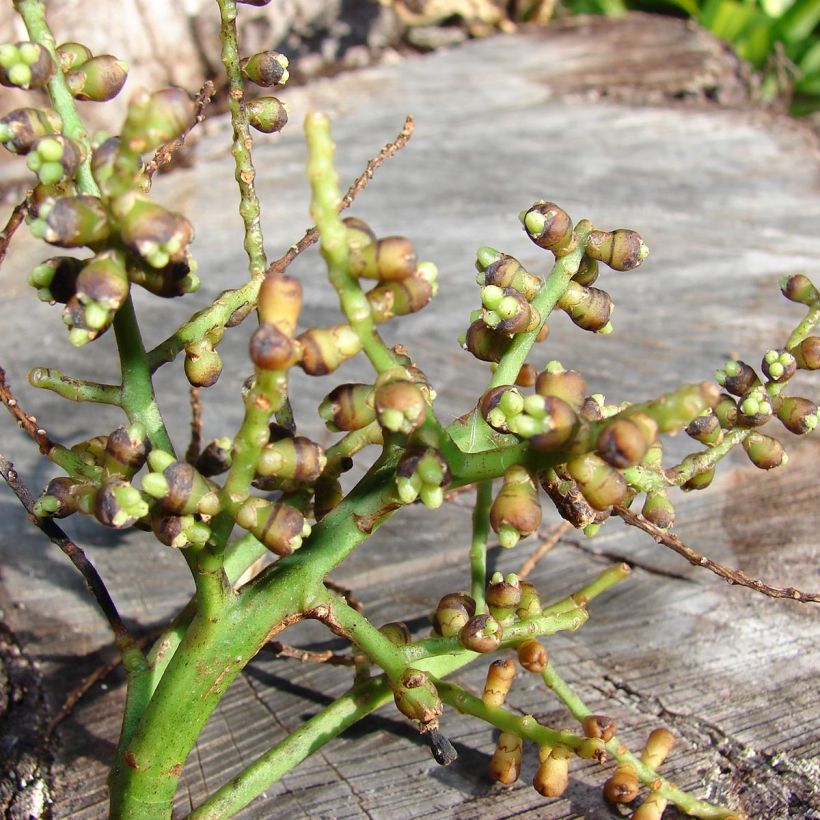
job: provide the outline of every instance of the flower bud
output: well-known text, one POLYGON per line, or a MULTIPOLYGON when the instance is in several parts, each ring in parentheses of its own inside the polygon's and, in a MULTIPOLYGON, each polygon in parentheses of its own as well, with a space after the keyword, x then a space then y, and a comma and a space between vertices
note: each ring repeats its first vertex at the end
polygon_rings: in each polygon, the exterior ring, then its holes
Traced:
POLYGON ((413 246, 409 239, 403 236, 389 236, 375 241, 375 252, 372 258, 372 265, 365 265, 358 271, 351 265, 351 271, 353 275, 377 279, 383 282, 402 280, 416 273, 418 266, 418 259, 413 246))
POLYGON ((223 366, 221 356, 207 339, 204 339, 186 346, 185 350, 184 369, 186 377, 192 386, 206 388, 215 384, 221 374, 223 366))
POLYGON ((719 419, 712 411, 694 418, 685 429, 686 434, 697 441, 711 447, 720 443, 723 438, 723 433, 719 419))
POLYGON ((622 475, 593 452, 571 458, 566 466, 568 472, 576 482, 583 495, 592 507, 598 510, 604 510, 609 507, 622 504, 628 494, 628 487, 622 475))
POLYGON ((491 285, 482 289, 482 300, 485 306, 481 318, 487 326, 501 333, 512 335, 533 330, 540 324, 541 318, 536 309, 529 304, 522 294, 512 288, 501 288, 491 285))
POLYGON ((498 535, 501 546, 508 548, 515 546, 519 539, 527 536, 536 531, 540 525, 542 513, 535 484, 526 469, 518 465, 514 465, 506 470, 503 484, 490 509, 490 523, 493 529, 498 535))
POLYGON ((510 659, 499 659, 491 663, 488 669, 482 697, 484 705, 490 707, 502 707, 516 675, 515 663, 510 659))
POLYGON ((144 492, 156 499, 160 508, 172 514, 183 515, 198 513, 205 515, 213 515, 219 512, 221 506, 215 487, 198 473, 192 465, 177 461, 169 454, 155 449, 149 454, 148 461, 152 471, 145 474, 142 479, 142 487, 144 492))
POLYGON ((88 260, 79 259, 74 257, 52 257, 33 268, 28 278, 28 283, 37 289, 40 301, 56 302, 64 304, 75 294, 78 275, 88 260))
POLYGON ((124 147, 131 153, 142 154, 156 149, 180 136, 194 121, 194 104, 190 96, 185 90, 175 87, 167 87, 150 94, 143 89, 137 90, 130 98, 125 122, 120 136, 124 147))
POLYGON ((384 282, 367 292, 366 296, 371 308, 373 319, 376 323, 382 323, 398 315, 405 315, 419 311, 427 305, 436 292, 437 285, 419 274, 415 274, 400 280, 384 282))
POLYGON ((330 476, 322 476, 317 481, 314 487, 314 501, 313 506, 315 520, 319 521, 335 508, 339 504, 343 497, 343 493, 341 485, 337 478, 330 476))
MULTIPOLYGON (((72 453, 79 457, 83 463, 92 466, 102 466, 104 460, 107 441, 107 436, 96 436, 86 440, 76 443, 70 448, 72 453)), ((33 382, 32 377, 36 371, 33 370, 29 378, 33 382)))
POLYGON ((251 336, 249 347, 249 354, 254 366, 263 370, 286 370, 298 361, 299 357, 298 346, 272 324, 262 323, 251 336))
POLYGON ((247 101, 246 108, 249 123, 255 129, 265 134, 276 133, 282 130, 287 123, 288 117, 286 106, 278 98, 271 96, 266 96, 247 101))
POLYGON ((797 397, 784 397, 781 401, 777 411, 778 418, 789 431, 795 434, 800 435, 807 433, 814 429, 818 423, 818 409, 816 404, 808 399, 797 397))
POLYGON ((40 137, 31 147, 26 164, 29 169, 37 175, 39 182, 45 185, 54 185, 61 181, 71 179, 76 173, 84 158, 84 153, 80 144, 60 134, 40 137))
POLYGON ((743 447, 751 462, 760 469, 768 470, 785 465, 788 461, 788 456, 780 442, 769 436, 756 432, 751 432, 743 441, 743 447))
POLYGON ((761 367, 762 371, 769 381, 780 383, 787 381, 793 376, 797 369, 797 363, 794 356, 790 353, 786 351, 768 350, 764 356, 761 367))
POLYGON ((19 87, 26 90, 43 88, 54 73, 56 69, 55 63, 46 49, 38 43, 25 41, 14 44, 0 44, 0 85, 8 87, 19 87))
POLYGON ((264 51, 242 59, 240 63, 241 70, 246 79, 262 87, 282 86, 286 84, 289 78, 288 66, 289 62, 286 56, 273 51, 264 51))
POLYGON ((597 438, 596 451, 611 466, 622 469, 639 463, 656 437, 657 425, 652 419, 644 414, 636 414, 621 418, 617 418, 602 429, 597 438))
POLYGON ((277 328, 280 332, 289 338, 293 336, 296 328, 303 301, 303 291, 301 283, 297 278, 286 274, 270 274, 265 276, 259 290, 258 301, 258 309, 261 322, 270 324, 277 328))
POLYGON ((757 374, 749 365, 741 361, 729 360, 721 370, 716 371, 715 376, 717 382, 728 392, 738 396, 742 396, 754 387, 760 384, 757 374))
POLYGON ((0 141, 6 149, 15 154, 22 155, 28 154, 36 142, 42 137, 59 133, 62 128, 62 120, 57 112, 49 108, 42 109, 32 108, 20 108, 10 112, 0 119, 0 141))
POLYGON ((546 668, 549 658, 546 647, 541 643, 534 639, 528 639, 519 644, 517 651, 518 659, 522 667, 530 672, 540 674, 546 668))
POLYGON ((560 746, 552 747, 544 746, 539 749, 539 766, 534 777, 533 785, 537 792, 545 797, 559 797, 563 795, 569 784, 568 772, 571 753, 569 749, 560 746))
POLYGON ((661 820, 668 803, 668 800, 658 792, 651 792, 640 806, 631 814, 631 820, 661 820))
POLYGON ((420 388, 411 382, 403 380, 396 380, 382 384, 375 389, 374 404, 377 419, 380 425, 387 430, 396 433, 410 434, 424 422, 426 415, 426 403, 420 388))
POLYGON ((537 589, 533 584, 525 581, 519 581, 519 587, 521 595, 519 603, 516 612, 516 617, 520 619, 526 619, 540 615, 542 611, 540 599, 537 589))
POLYGON ((618 804, 626 804, 632 802, 638 795, 640 787, 634 767, 628 763, 619 763, 614 774, 604 783, 604 797, 608 802, 618 804))
POLYGON ((222 437, 211 441, 199 455, 194 466, 201 475, 208 477, 224 473, 230 468, 232 461, 232 453, 233 441, 227 437, 222 437))
POLYGON ((802 369, 813 370, 820 369, 820 337, 816 336, 809 336, 794 348, 789 351, 793 354, 797 362, 798 367, 802 369))
POLYGON ((300 547, 304 539, 311 533, 311 528, 300 511, 283 501, 268 501, 260 498, 250 497, 238 509, 236 515, 237 524, 247 530, 271 551, 280 556, 288 555, 300 547))
POLYGON ((119 137, 110 137, 102 142, 93 149, 91 157, 91 170, 95 180, 102 188, 106 187, 108 182, 115 175, 115 165, 120 149, 121 143, 119 137))
POLYGON ((575 325, 582 329, 594 332, 602 332, 608 327, 613 306, 610 295, 605 291, 592 287, 584 287, 571 280, 569 285, 557 302, 557 306, 566 312, 575 325))
POLYGON ((175 261, 169 261, 167 265, 161 268, 155 268, 138 258, 130 257, 128 261, 127 271, 129 280, 155 295, 164 298, 172 298, 196 291, 200 285, 200 279, 196 274, 197 264, 189 252, 185 251, 183 257, 175 261))
POLYGON ((535 368, 532 364, 525 362, 520 368, 515 381, 516 386, 523 387, 531 387, 535 384, 537 376, 537 372, 535 368))
POLYGON ((444 637, 452 637, 458 634, 467 623, 475 614, 475 600, 465 593, 451 593, 441 598, 432 617, 433 627, 436 632, 444 637))
POLYGON ((469 327, 461 345, 480 361, 493 362, 499 362, 513 341, 511 338, 488 327, 481 319, 477 319, 469 327))
POLYGON ((131 193, 121 198, 113 206, 120 220, 120 235, 125 245, 138 254, 154 268, 165 268, 169 262, 184 259, 187 248, 193 238, 194 233, 191 223, 180 214, 172 212, 145 196, 131 193))
POLYGON ((713 481, 715 474, 715 468, 710 468, 699 473, 694 476, 681 485, 681 489, 686 492, 706 489, 713 481))
POLYGON ((580 285, 587 287, 591 286, 597 281, 599 274, 599 266, 598 261, 594 259, 585 253, 582 258, 577 273, 571 278, 580 285))
POLYGON ((429 509, 438 509, 443 504, 443 489, 450 482, 451 474, 449 467, 441 453, 433 448, 418 448, 406 451, 397 465, 396 478, 397 490, 400 500, 404 503, 412 503, 418 496, 429 509))
POLYGON ((660 433, 672 433, 686 427, 692 420, 717 403, 720 397, 719 389, 712 383, 704 382, 699 384, 684 385, 677 389, 661 396, 657 399, 642 406, 642 412, 650 417, 656 422, 660 433))
POLYGON ((302 357, 300 365, 307 375, 322 376, 334 371, 338 366, 361 350, 361 342, 357 334, 349 325, 342 324, 327 328, 312 328, 299 335, 297 339, 302 349, 302 357))
POLYGON ((503 633, 501 625, 489 614, 473 616, 459 632, 459 640, 466 649, 483 654, 495 651, 499 647, 503 633))
POLYGON ((605 264, 616 271, 624 271, 636 268, 647 258, 649 251, 639 234, 633 231, 625 229, 610 231, 591 230, 587 240, 585 251, 588 256, 605 264))
POLYGON ((78 491, 84 489, 92 489, 95 493, 97 488, 82 479, 78 479, 68 476, 60 476, 52 479, 48 484, 42 495, 35 501, 33 511, 37 517, 63 518, 72 514, 78 510, 78 491))
POLYGON ((74 68, 78 67, 92 58, 93 54, 89 48, 83 44, 78 42, 66 42, 57 46, 56 50, 59 60, 60 68, 63 72, 67 72, 74 68))
POLYGON ((201 545, 207 542, 210 535, 210 528, 203 522, 190 515, 180 516, 156 514, 152 516, 151 524, 152 530, 159 541, 167 546, 177 549, 182 549, 192 544, 201 545))
POLYGON ((111 55, 99 55, 84 62, 80 65, 68 71, 65 76, 68 87, 71 93, 76 99, 84 101, 103 102, 113 99, 121 90, 127 78, 127 65, 111 55))
POLYGON ((810 305, 820 300, 820 294, 810 279, 803 274, 798 274, 782 278, 780 282, 780 289, 784 296, 791 301, 808 305, 810 305))
POLYGON ((123 426, 116 429, 107 438, 105 453, 105 469, 108 474, 118 474, 126 476, 131 476, 141 468, 145 462, 150 444, 143 428, 137 424, 132 424, 127 428, 123 426))
POLYGON ((642 752, 641 757, 641 762, 652 770, 657 770, 663 762, 675 744, 675 737, 670 731, 664 728, 659 728, 652 731, 642 752))
POLYGON ((773 415, 773 407, 765 388, 758 385, 742 396, 738 406, 738 423, 746 427, 757 427, 766 424, 773 415))
POLYGON ((673 505, 664 492, 658 492, 656 493, 648 493, 642 510, 642 514, 645 519, 656 526, 661 529, 668 529, 673 525, 675 518, 675 510, 673 505))
POLYGON ((560 450, 572 440, 578 432, 580 425, 578 417, 569 404, 558 397, 552 396, 547 396, 542 399, 546 415, 542 421, 542 431, 529 438, 529 446, 537 452, 545 453, 556 452, 560 450))
POLYGON ((412 640, 411 633, 406 623, 402 622, 391 622, 383 625, 378 629, 394 646, 404 646, 410 644, 412 640))
POLYGON ((616 733, 617 727, 615 720, 608 716, 604 715, 589 715, 582 720, 582 727, 586 737, 601 740, 605 743, 612 739, 616 733))
POLYGON ((513 387, 503 385, 498 387, 491 388, 482 395, 478 405, 479 411, 489 426, 501 432, 507 432, 509 428, 509 421, 523 412, 524 406, 524 399, 520 392, 513 387))
POLYGON ((521 600, 521 591, 518 578, 513 572, 504 578, 499 571, 492 576, 486 590, 486 601, 491 615, 503 626, 510 625, 515 619, 516 612, 521 600))
POLYGON ((428 731, 438 726, 438 717, 443 713, 443 706, 434 685, 426 673, 409 667, 403 672, 399 681, 395 683, 390 682, 396 705, 400 712, 410 719, 418 722, 420 731, 428 731))
POLYGON ((573 251, 577 243, 577 239, 574 233, 572 221, 566 212, 554 203, 539 200, 528 209, 518 216, 529 238, 539 247, 552 251, 556 257, 564 256, 573 251))
POLYGON ((62 247, 71 248, 85 246, 95 246, 105 241, 109 235, 109 226, 106 212, 99 198, 86 195, 60 197, 50 208, 41 208, 41 216, 45 221, 41 230, 36 227, 38 221, 32 224, 32 233, 41 235, 46 242, 62 247))
POLYGON ((738 409, 736 400, 727 394, 721 394, 717 403, 713 406, 712 411, 718 420, 722 429, 727 430, 735 427, 738 420, 738 409))
POLYGON ((148 514, 149 508, 137 489, 132 486, 127 480, 117 477, 113 477, 103 481, 96 493, 95 499, 94 514, 98 521, 106 527, 117 528, 122 528, 133 525, 136 520, 148 514))
POLYGON ((477 282, 483 286, 493 285, 502 288, 512 288, 519 292, 528 302, 533 300, 539 291, 543 283, 540 278, 530 273, 513 257, 499 252, 487 247, 483 247, 478 250, 476 264, 479 271, 477 282))
POLYGON ((602 764, 607 760, 607 752, 605 744, 603 740, 596 738, 591 738, 587 737, 574 750, 577 756, 582 759, 589 760, 595 759, 602 764))
POLYGON ((328 429, 334 432, 358 430, 375 420, 376 416, 374 406, 374 390, 372 385, 364 384, 341 384, 332 390, 320 403, 318 411, 320 416, 325 422, 328 429))
POLYGON ((561 399, 569 404, 573 409, 578 410, 582 404, 587 391, 587 385, 582 375, 577 371, 564 369, 560 362, 554 360, 549 362, 544 370, 538 374, 535 385, 535 389, 538 394, 544 396, 553 396, 561 399))
POLYGON ((515 782, 520 774, 523 745, 523 741, 518 735, 508 732, 500 732, 495 751, 490 761, 489 768, 489 774, 491 778, 505 785, 509 785, 515 782))
POLYGON ((256 468, 257 474, 264 477, 275 476, 279 478, 308 483, 316 481, 322 473, 327 463, 324 451, 320 446, 306 437, 298 436, 289 436, 264 446, 260 453, 256 468))

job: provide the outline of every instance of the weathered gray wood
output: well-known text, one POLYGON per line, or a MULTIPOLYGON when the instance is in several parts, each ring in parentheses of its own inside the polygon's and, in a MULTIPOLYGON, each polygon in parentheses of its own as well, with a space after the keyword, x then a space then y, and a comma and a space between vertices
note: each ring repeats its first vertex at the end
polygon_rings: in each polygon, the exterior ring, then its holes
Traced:
MULTIPOLYGON (((470 408, 487 374, 455 342, 477 302, 471 265, 476 246, 491 243, 541 271, 547 262, 521 234, 514 215, 537 197, 547 197, 604 228, 625 225, 640 230, 654 253, 639 271, 602 277, 617 304, 613 337, 590 337, 559 316, 533 363, 555 358, 586 373, 591 387, 617 401, 651 396, 684 380, 704 379, 733 352, 755 363, 765 348, 778 345, 801 313, 777 295, 777 278, 795 270, 816 271, 819 254, 816 144, 799 126, 764 114, 669 102, 698 71, 670 81, 653 37, 622 39, 603 27, 592 32, 571 28, 473 43, 454 51, 320 82, 288 94, 293 126, 271 144, 259 139, 258 169, 271 255, 290 244, 307 224, 300 119, 310 107, 332 110, 342 179, 351 179, 412 111, 419 125, 409 148, 384 168, 354 210, 383 234, 403 232, 441 269, 440 295, 430 308, 385 330, 387 338, 405 341, 440 393, 437 408, 446 421, 470 408), (619 78, 625 88, 624 50, 638 69, 631 85, 659 86, 654 106, 589 99, 583 67, 619 78), (567 88, 584 98, 562 99, 567 88)), ((751 817, 809 817, 818 798, 817 620, 815 611, 727 587, 614 520, 592 542, 572 533, 542 561, 533 576, 546 600, 564 595, 616 559, 635 562, 634 577, 593 604, 591 621, 578 633, 548 642, 556 664, 594 708, 617 717, 624 741, 635 746, 660 722, 681 737, 664 771, 683 787, 746 807, 751 817)), ((305 763, 244 812, 242 817, 481 817, 603 818, 611 816, 600 798, 601 770, 576 764, 566 797, 547 804, 529 787, 536 759, 528 748, 521 781, 509 790, 490 784, 482 773, 494 743, 491 729, 448 711, 442 726, 461 754, 454 766, 441 770, 395 710, 385 709, 305 763)), ((763 477, 738 455, 723 466, 710 492, 680 499, 678 533, 707 554, 778 584, 817 589, 817 442, 785 435, 792 459, 787 469, 763 477)), ((29 528, 7 493, 2 494, 2 614, 43 669, 52 706, 109 652, 107 631, 67 563, 29 528)), ((261 656, 236 680, 187 764, 177 807, 183 813, 348 685, 347 672, 261 656)), ((336 579, 351 586, 377 621, 409 617, 418 633, 440 594, 467 586, 469 495, 432 516, 416 508, 402 511, 340 569, 336 579)), ((224 124, 209 123, 197 167, 159 181, 156 195, 193 216, 203 292, 169 304, 140 300, 149 343, 244 274, 224 124)), ((70 417, 62 401, 24 387, 25 370, 58 357, 66 373, 115 379, 111 366, 67 348, 57 311, 34 303, 23 275, 43 251, 17 239, 3 275, 4 365, 23 402, 56 435, 71 441, 116 426, 117 415, 93 408, 70 417)), ((67 526, 88 549, 125 615, 144 626, 162 623, 192 588, 178 555, 136 537, 115 538, 82 521, 67 526)), ((117 736, 122 690, 96 686, 57 733, 54 796, 56 817, 94 818, 105 814, 105 765, 117 736)), ((219 384, 206 395, 206 435, 228 434, 241 416, 237 391, 248 369, 246 327, 231 332, 221 348, 227 364, 219 384)), ((315 252, 293 265, 309 289, 305 323, 329 323, 338 314, 315 252)), ((296 377, 297 415, 307 434, 330 440, 311 420, 317 400, 338 380, 367 375, 363 365, 351 364, 334 381, 296 377)), ((521 678, 509 703, 563 728, 572 724, 563 708, 533 679, 521 678)), ((35 488, 50 474, 5 421, 3 445, 35 488)), ((160 375, 161 404, 180 443, 186 441, 186 396, 167 393, 173 379, 160 375)), ((287 632, 287 640, 304 646, 342 646, 314 624, 287 632)), ((535 544, 533 539, 512 552, 492 551, 493 565, 511 572, 535 544)), ((660 40, 684 43, 689 31, 671 22, 660 40)), ((480 664, 457 679, 479 689, 485 671, 480 664)), ((690 443, 674 439, 668 452, 683 453, 690 443)), ((723 62, 714 76, 729 76, 733 64, 723 62)), ((806 393, 817 397, 817 387, 801 377, 806 393)), ((548 512, 544 532, 559 520, 548 512)))

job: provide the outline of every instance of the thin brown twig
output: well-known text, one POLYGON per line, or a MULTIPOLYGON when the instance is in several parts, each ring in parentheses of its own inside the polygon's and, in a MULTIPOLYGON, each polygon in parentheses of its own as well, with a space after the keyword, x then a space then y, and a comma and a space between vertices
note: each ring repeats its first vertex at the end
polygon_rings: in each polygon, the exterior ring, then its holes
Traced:
POLYGON ((355 596, 349 588, 326 577, 323 583, 326 588, 341 595, 345 600, 349 606, 355 610, 360 614, 364 614, 364 606, 355 596))
POLYGON ((325 663, 330 665, 353 666, 356 662, 354 656, 339 655, 329 650, 321 651, 306 650, 276 641, 271 641, 261 648, 279 657, 293 658, 303 662, 325 663))
MULTIPOLYGON (((338 211, 348 209, 357 196, 367 185, 372 178, 376 170, 388 159, 404 148, 412 135, 415 127, 415 123, 412 117, 408 115, 402 129, 395 138, 384 146, 378 154, 369 160, 363 172, 350 186, 339 204, 338 211)), ((318 240, 318 231, 314 226, 306 231, 302 238, 288 249, 282 256, 270 264, 265 271, 266 275, 284 272, 293 260, 300 254, 318 240)))
POLYGON ((721 564, 699 553, 685 544, 676 536, 657 527, 641 516, 623 507, 616 507, 612 510, 629 525, 637 527, 652 536, 655 541, 671 549, 686 559, 692 565, 706 568, 731 584, 747 587, 770 597, 791 599, 803 603, 820 603, 820 593, 807 593, 792 587, 780 588, 771 586, 757 579, 752 578, 741 571, 721 564))
POLYGON ((20 427, 37 445, 42 454, 48 455, 56 445, 43 428, 38 425, 35 417, 26 414, 18 402, 6 380, 6 375, 4 370, 0 367, 0 400, 5 405, 20 427))
POLYGON ((205 82, 195 98, 195 117, 189 126, 174 140, 162 146, 155 152, 154 156, 146 165, 143 172, 146 179, 150 182, 157 171, 170 162, 173 156, 183 145, 187 136, 204 118, 204 112, 215 92, 214 84, 210 80, 205 82))
POLYGON ((548 536, 529 557, 524 563, 517 574, 520 579, 526 578, 530 574, 542 557, 552 550, 559 541, 568 530, 573 529, 572 525, 568 521, 564 521, 557 525, 548 536))
POLYGON ((202 441, 202 411, 201 392, 199 387, 191 387, 190 392, 191 420, 190 424, 191 432, 190 441, 187 449, 185 458, 186 462, 193 465, 197 460, 200 454, 202 441))
POLYGON ((30 492, 20 478, 13 465, 4 455, 0 454, 0 473, 26 510, 30 521, 36 526, 56 545, 63 551, 82 575, 89 590, 99 606, 108 622, 121 649, 129 645, 134 645, 135 641, 125 626, 108 590, 99 574, 82 549, 73 542, 51 518, 40 518, 34 514, 34 500, 30 492))
POLYGON ((14 234, 22 223, 30 207, 30 203, 31 191, 29 191, 24 199, 14 207, 4 229, 0 233, 0 265, 2 265, 8 250, 9 245, 14 234))

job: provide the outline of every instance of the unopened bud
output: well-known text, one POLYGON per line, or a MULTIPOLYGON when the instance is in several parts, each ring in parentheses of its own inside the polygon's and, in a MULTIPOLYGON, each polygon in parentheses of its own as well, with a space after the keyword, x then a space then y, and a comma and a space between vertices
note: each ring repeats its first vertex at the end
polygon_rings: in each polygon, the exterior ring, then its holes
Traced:
POLYGON ((265 370, 285 370, 297 362, 299 357, 298 346, 272 324, 262 323, 251 336, 249 347, 249 352, 251 360, 256 367, 265 370))
POLYGON ((798 367, 802 369, 813 370, 820 369, 820 337, 816 336, 809 336, 798 345, 789 351, 794 355, 797 362, 798 367))
POLYGON ((105 526, 115 528, 122 528, 132 525, 138 519, 148 514, 149 507, 139 492, 126 480, 116 477, 104 481, 96 492, 94 514, 98 521, 105 526))
POLYGON ((289 555, 301 546, 304 539, 310 534, 311 528, 300 511, 283 501, 269 501, 259 498, 250 497, 240 506, 236 514, 236 520, 239 525, 250 532, 271 551, 280 556, 289 555))
POLYGON ((681 489, 686 492, 706 489, 713 481, 715 474, 715 468, 709 468, 698 473, 681 485, 681 489))
POLYGON ((475 602, 472 597, 463 593, 451 593, 441 598, 433 615, 433 624, 435 631, 445 637, 452 637, 458 634, 467 623, 475 614, 475 602))
POLYGON ((282 86, 286 84, 289 78, 287 57, 277 52, 271 51, 264 51, 242 59, 240 63, 242 74, 249 80, 262 87, 282 86))
POLYGON ((426 403, 420 388, 411 382, 402 380, 388 382, 377 387, 374 398, 374 404, 377 420, 382 427, 392 432, 408 435, 422 424, 426 416, 426 403))
POLYGON ((54 73, 56 69, 55 63, 46 49, 38 43, 25 41, 14 44, 0 44, 0 85, 11 87, 19 87, 26 90, 43 88, 54 73))
POLYGON ((764 374, 770 381, 780 383, 785 382, 793 376, 797 369, 797 363, 795 357, 790 353, 786 351, 768 350, 764 356, 761 367, 764 374))
POLYGON ((664 492, 659 492, 655 493, 648 493, 642 511, 643 517, 648 521, 661 529, 667 529, 673 525, 675 518, 675 510, 673 505, 664 492))
POLYGON ((810 305, 820 300, 820 294, 810 279, 804 275, 800 274, 784 277, 780 282, 780 289, 784 296, 791 301, 808 305, 810 305))
POLYGON ((652 770, 658 769, 674 746, 675 742, 675 737, 670 731, 664 728, 659 728, 652 731, 641 754, 641 762, 652 770))
POLYGON ((539 247, 552 251, 557 257, 566 255, 574 249, 577 243, 571 219, 566 212, 554 203, 541 200, 535 203, 527 210, 521 213, 519 217, 529 238, 539 247))
POLYGON ((523 668, 530 672, 540 674, 546 668, 549 658, 546 647, 541 643, 534 639, 529 639, 524 641, 519 645, 517 650, 519 662, 523 668))
POLYGON ((578 410, 582 404, 587 392, 587 385, 583 377, 577 370, 565 370, 558 361, 550 361, 542 372, 538 374, 535 385, 535 389, 538 394, 544 396, 553 396, 561 399, 569 404, 573 409, 578 410))
POLYGON ((259 290, 258 301, 258 309, 261 322, 271 324, 287 337, 292 337, 296 328, 303 301, 303 289, 300 281, 295 277, 285 274, 270 274, 265 276, 259 290))
POLYGON ((514 783, 518 778, 520 774, 523 745, 523 741, 518 735, 507 732, 500 732, 495 751, 490 761, 489 768, 490 777, 498 782, 507 785, 514 783))
POLYGON ((223 366, 221 356, 206 338, 185 347, 184 369, 186 377, 192 386, 205 388, 214 385, 221 374, 223 366))
POLYGON ((777 412, 778 417, 785 427, 791 432, 800 435, 807 433, 816 428, 818 423, 818 409, 815 403, 807 399, 799 397, 784 397, 779 406, 777 412))
POLYGON ((361 342, 358 335, 349 325, 343 324, 327 328, 312 328, 299 335, 297 339, 302 349, 301 367, 308 375, 321 376, 334 371, 338 366, 361 350, 361 342))
POLYGON ((577 484, 586 499, 593 508, 600 510, 623 503, 628 491, 626 482, 621 474, 614 468, 592 452, 571 458, 567 463, 567 470, 577 484))
POLYGON ((490 524, 499 537, 499 541, 503 547, 512 548, 520 538, 525 537, 536 531, 541 521, 541 508, 536 487, 528 472, 522 466, 514 465, 505 472, 504 482, 490 509, 490 524))
POLYGON ((42 137, 59 133, 62 128, 62 120, 55 110, 48 108, 41 109, 31 108, 20 108, 10 112, 0 119, 0 141, 6 149, 15 154, 22 155, 28 154, 36 142, 42 137))
POLYGON ((542 796, 551 798, 563 796, 569 784, 568 772, 571 755, 570 750, 564 747, 559 746, 555 747, 540 747, 539 752, 539 765, 533 781, 533 786, 542 796))
POLYGON ((716 381, 728 392, 737 396, 742 396, 754 387, 760 384, 758 377, 753 368, 741 361, 729 360, 723 368, 715 373, 716 381))
POLYGON ((608 327, 613 307, 612 300, 607 292, 594 287, 585 287, 571 280, 564 293, 558 300, 557 306, 566 312, 575 325, 582 329, 594 332, 602 332, 608 327))
POLYGON ((743 441, 743 447, 751 462, 760 469, 769 470, 784 465, 788 462, 788 457, 781 443, 772 437, 756 432, 751 432, 743 441))
MULTIPOLYGON (((93 246, 101 243, 109 237, 109 225, 106 211, 99 198, 85 195, 58 198, 48 211, 42 231, 42 238, 48 243, 62 247, 71 248, 85 246, 93 246)), ((32 226, 32 231, 36 233, 36 221, 32 226)))
POLYGON ((120 91, 124 85, 127 78, 127 65, 111 55, 99 55, 84 62, 66 73, 66 82, 71 93, 76 99, 84 101, 103 102, 113 99, 120 91))
POLYGON ((506 352, 512 342, 511 338, 487 326, 481 319, 477 319, 469 327, 461 345, 480 361, 493 362, 498 362, 506 352))
POLYGON ((190 96, 185 90, 175 87, 167 87, 151 94, 141 89, 134 93, 129 101, 126 119, 121 134, 122 143, 131 153, 140 154, 153 150, 177 138, 190 126, 194 119, 194 104, 190 96))
POLYGON ((246 109, 250 125, 260 132, 268 134, 281 131, 287 123, 288 117, 286 106, 277 97, 267 96, 249 100, 246 104, 246 109))
POLYGON ((615 772, 604 784, 604 797, 608 802, 618 804, 626 804, 632 802, 638 795, 640 787, 633 765, 626 763, 620 763, 615 772))
POLYGON ((488 670, 482 697, 483 704, 490 707, 499 707, 503 705, 516 675, 515 663, 510 659, 499 659, 491 663, 488 670))
POLYGON ((83 44, 78 42, 66 42, 57 46, 56 49, 62 71, 67 72, 82 65, 93 57, 91 50, 83 44))
POLYGON ((466 649, 483 654, 495 651, 499 647, 503 633, 501 625, 490 615, 486 614, 472 617, 459 632, 459 640, 466 649))
POLYGON ((584 733, 588 738, 599 739, 606 743, 614 737, 617 727, 615 720, 608 716, 604 715, 589 715, 582 720, 582 726, 584 733))
POLYGON ((519 581, 515 573, 504 577, 498 572, 493 575, 486 589, 486 601, 491 615, 502 625, 509 625, 514 621, 517 609, 521 600, 521 591, 519 581))
POLYGON ((640 413, 623 418, 617 418, 603 429, 598 436, 596 444, 596 451, 608 464, 621 469, 636 465, 641 461, 657 435, 657 424, 647 416, 640 413))
POLYGON ((607 265, 615 270, 622 271, 630 270, 639 266, 649 254, 649 250, 638 233, 625 229, 610 231, 590 230, 585 250, 587 255, 607 265))

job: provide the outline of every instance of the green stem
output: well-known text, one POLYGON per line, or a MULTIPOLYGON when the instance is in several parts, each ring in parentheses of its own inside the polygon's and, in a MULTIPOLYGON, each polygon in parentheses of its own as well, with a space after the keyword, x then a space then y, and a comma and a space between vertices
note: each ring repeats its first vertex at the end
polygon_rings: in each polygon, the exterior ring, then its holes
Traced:
POLYGON ((798 325, 789 337, 786 343, 786 350, 792 349, 801 343, 812 331, 817 324, 820 323, 820 304, 814 304, 809 307, 807 315, 798 325))
POLYGON ((122 391, 119 386, 94 382, 66 376, 58 369, 43 367, 35 367, 29 372, 28 381, 34 387, 49 390, 66 399, 77 402, 92 402, 120 406, 122 402, 122 391))
POLYGON ((60 69, 60 60, 56 51, 56 43, 45 16, 45 4, 39 0, 14 0, 14 7, 23 20, 30 38, 48 50, 57 67, 47 86, 47 91, 53 107, 61 117, 63 124, 62 130, 65 135, 81 144, 85 150, 85 159, 79 168, 76 177, 80 193, 99 196, 99 191, 90 169, 91 154, 89 135, 78 113, 74 98, 69 90, 63 73, 60 69))
POLYGON ((476 614, 481 614, 487 611, 485 599, 486 581, 486 552, 489 529, 489 511, 492 501, 492 480, 483 480, 476 485, 476 498, 472 518, 472 540, 469 555, 471 570, 471 597, 475 600, 476 614))
MULTIPOLYGON (((629 752, 617 737, 613 737, 606 745, 607 751, 617 760, 633 766, 640 781, 673 803, 685 813, 696 817, 712 819, 727 818, 735 813, 728 809, 697 799, 676 787, 640 761, 636 756, 629 752)), ((548 664, 542 675, 546 684, 567 707, 575 719, 581 722, 591 713, 588 707, 555 670, 552 664, 548 664)))
MULTIPOLYGON (((668 484, 679 486, 695 476, 712 468, 748 436, 751 430, 747 428, 736 428, 726 433, 720 444, 701 452, 690 454, 678 465, 664 471, 666 479, 668 484)), ((631 482, 629 476, 627 480, 631 482)))
POLYGON ((320 249, 327 266, 329 280, 338 293, 342 310, 351 326, 361 340, 363 350, 377 371, 383 372, 400 366, 393 353, 387 348, 375 329, 370 305, 357 279, 349 273, 346 229, 337 211, 340 195, 337 175, 333 167, 334 145, 331 138, 328 118, 322 114, 312 113, 306 117, 305 127, 308 149, 308 174, 312 191, 311 212, 320 235, 320 249))

